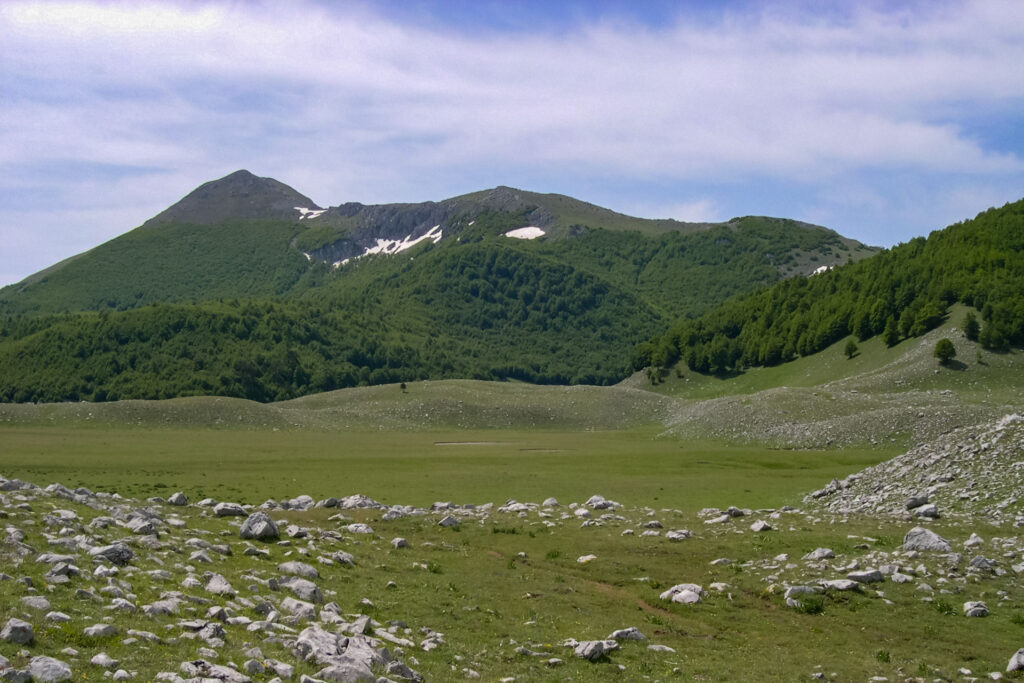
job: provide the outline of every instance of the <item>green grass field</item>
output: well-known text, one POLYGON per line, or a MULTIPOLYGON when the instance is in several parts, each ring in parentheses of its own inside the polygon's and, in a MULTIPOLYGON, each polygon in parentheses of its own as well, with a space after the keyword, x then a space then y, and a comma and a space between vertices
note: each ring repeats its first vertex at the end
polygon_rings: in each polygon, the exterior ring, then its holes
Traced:
POLYGON ((756 507, 779 506, 835 477, 841 477, 896 454, 886 450, 792 451, 657 438, 656 428, 607 431, 514 430, 338 432, 119 427, 46 428, 5 426, 1 428, 0 474, 43 484, 55 482, 144 498, 184 490, 194 499, 205 497, 257 504, 264 500, 307 494, 317 498, 363 493, 388 503, 428 505, 435 501, 500 504, 510 498, 538 502, 548 497, 582 501, 594 493, 639 504, 696 511, 706 506, 727 506, 737 501, 756 507))

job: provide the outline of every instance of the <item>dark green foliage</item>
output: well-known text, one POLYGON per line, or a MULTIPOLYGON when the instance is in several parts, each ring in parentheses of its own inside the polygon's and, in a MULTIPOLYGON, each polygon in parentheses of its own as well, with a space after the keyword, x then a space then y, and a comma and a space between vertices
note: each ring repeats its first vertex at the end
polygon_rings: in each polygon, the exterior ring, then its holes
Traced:
POLYGON ((796 600, 797 604, 795 608, 797 612, 804 614, 813 615, 822 614, 824 610, 825 601, 823 596, 819 595, 801 595, 796 600))
POLYGON ((844 348, 844 355, 849 359, 853 358, 857 354, 859 349, 856 343, 853 339, 849 339, 844 348))
POLYGON ((946 364, 956 356, 956 350, 951 340, 944 338, 938 341, 934 350, 934 355, 942 364, 946 364))
POLYGON ((971 341, 978 341, 980 329, 980 325, 977 320, 977 318, 973 312, 968 312, 965 316, 962 325, 964 332, 966 338, 971 341))
POLYGON ((931 234, 927 239, 919 237, 865 260, 810 277, 794 277, 754 293, 734 298, 703 316, 680 321, 666 333, 638 347, 633 364, 654 358, 653 350, 667 345, 662 355, 671 358, 673 347, 693 370, 710 373, 735 372, 746 367, 771 365, 821 350, 854 332, 861 340, 880 333, 888 347, 897 343, 900 338, 918 336, 941 324, 948 304, 958 302, 981 309, 985 323, 978 336, 984 347, 998 351, 1024 343, 1024 211, 1024 200, 982 213, 974 219, 931 234))

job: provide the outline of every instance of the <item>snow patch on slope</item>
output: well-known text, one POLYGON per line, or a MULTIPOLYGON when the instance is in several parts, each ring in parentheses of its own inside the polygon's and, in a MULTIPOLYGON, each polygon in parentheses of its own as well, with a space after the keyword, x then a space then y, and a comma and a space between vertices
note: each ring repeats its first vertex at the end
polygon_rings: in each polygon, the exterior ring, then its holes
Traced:
POLYGON ((535 239, 544 235, 545 231, 538 227, 534 226, 528 226, 508 231, 503 234, 507 237, 530 240, 535 239))
MULTIPOLYGON (((413 238, 411 234, 400 240, 387 240, 378 238, 374 246, 366 248, 363 254, 354 258, 360 258, 373 254, 386 254, 391 255, 405 251, 424 241, 429 240, 436 244, 443 238, 443 232, 440 225, 436 225, 418 238, 413 238)), ((353 259, 345 259, 334 263, 334 267, 339 267, 347 264, 353 259)))
POLYGON ((300 212, 299 220, 315 218, 325 213, 326 209, 316 210, 305 207, 292 207, 296 210, 300 212))

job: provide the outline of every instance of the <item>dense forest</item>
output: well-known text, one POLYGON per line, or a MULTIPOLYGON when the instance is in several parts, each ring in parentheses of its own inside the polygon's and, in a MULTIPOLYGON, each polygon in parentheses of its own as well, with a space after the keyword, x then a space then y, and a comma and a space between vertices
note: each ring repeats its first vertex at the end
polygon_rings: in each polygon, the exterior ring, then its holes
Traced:
POLYGON ((213 226, 171 224, 139 229, 5 294, 6 313, 0 318, 0 401, 108 400, 221 394, 268 402, 350 386, 442 378, 512 379, 540 383, 613 384, 631 373, 630 350, 681 316, 702 314, 732 296, 778 281, 789 272, 861 257, 833 232, 780 219, 744 218, 691 233, 646 234, 634 231, 577 228, 573 237, 529 242, 503 237, 501 231, 522 223, 521 215, 481 214, 457 237, 395 255, 360 258, 340 268, 305 258, 291 243, 299 227, 282 221, 231 221, 213 226))
POLYGON ((638 346, 632 359, 635 370, 650 366, 670 367, 682 360, 693 370, 704 373, 727 373, 755 366, 770 366, 819 351, 851 334, 861 340, 880 335, 890 347, 905 338, 918 336, 941 324, 951 303, 960 302, 980 310, 982 320, 964 326, 985 348, 999 350, 1024 343, 1024 199, 914 240, 867 259, 808 277, 793 277, 756 292, 736 297, 703 315, 682 319, 667 332, 638 346))

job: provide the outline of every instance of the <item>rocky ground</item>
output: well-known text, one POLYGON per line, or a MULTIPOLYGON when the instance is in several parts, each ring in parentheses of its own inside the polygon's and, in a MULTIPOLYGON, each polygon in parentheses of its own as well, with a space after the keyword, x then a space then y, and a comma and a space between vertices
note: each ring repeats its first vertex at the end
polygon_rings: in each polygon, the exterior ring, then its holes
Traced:
POLYGON ((839 481, 835 481, 808 496, 804 502, 834 513, 884 514, 913 518, 937 518, 943 514, 962 518, 980 518, 992 523, 1011 523, 1016 527, 1024 526, 1024 491, 1021 487, 1021 479, 1024 474, 1024 415, 1010 414, 972 427, 957 429, 921 444, 904 454, 839 481))
MULTIPOLYGON (((315 501, 307 495, 253 506, 213 500, 189 501, 184 493, 141 501, 104 493, 0 478, 0 513, 5 525, 0 551, 0 677, 9 681, 92 679, 186 681, 400 681, 461 679, 512 680, 659 680, 680 676, 719 680, 787 680, 756 663, 720 676, 696 673, 691 635, 695 629, 717 629, 726 651, 747 619, 792 619, 827 611, 856 630, 864 617, 907 621, 892 631, 913 630, 916 619, 961 619, 942 623, 968 650, 980 632, 971 623, 1013 627, 1007 615, 1019 615, 1024 565, 1023 518, 1016 498, 1024 459, 1024 417, 1013 414, 976 428, 958 430, 889 462, 814 492, 799 510, 704 509, 696 513, 628 507, 596 495, 581 503, 436 504, 430 508, 383 504, 359 495, 315 501), (491 555, 502 572, 488 567, 475 594, 456 585, 456 572, 422 588, 419 603, 386 600, 422 575, 435 578, 460 556, 469 556, 467 567, 491 555), (870 536, 848 521, 859 514, 891 516, 897 540, 870 536), (587 587, 610 604, 607 618, 579 618, 587 587), (548 605, 550 624, 538 616, 521 623, 509 616, 514 604, 548 605), (440 591, 465 591, 457 633, 440 591), (534 539, 545 533, 569 552, 542 554, 534 539), (528 551, 505 554, 489 541, 508 535, 528 551), (650 575, 638 576, 629 562, 609 555, 641 555, 650 575), (710 625, 694 626, 700 608, 710 625), (493 591, 500 595, 490 608, 484 602, 493 591), (562 618, 559 600, 573 606, 562 618)), ((862 653, 884 674, 873 680, 991 680, 1024 667, 1024 633, 1013 643, 997 628, 994 647, 1008 664, 972 672, 987 655, 975 651, 941 673, 904 670, 885 648, 862 653)), ((821 651, 819 665, 802 671, 806 678, 848 679, 821 651)), ((770 637, 814 638, 801 621, 785 621, 770 637)))

